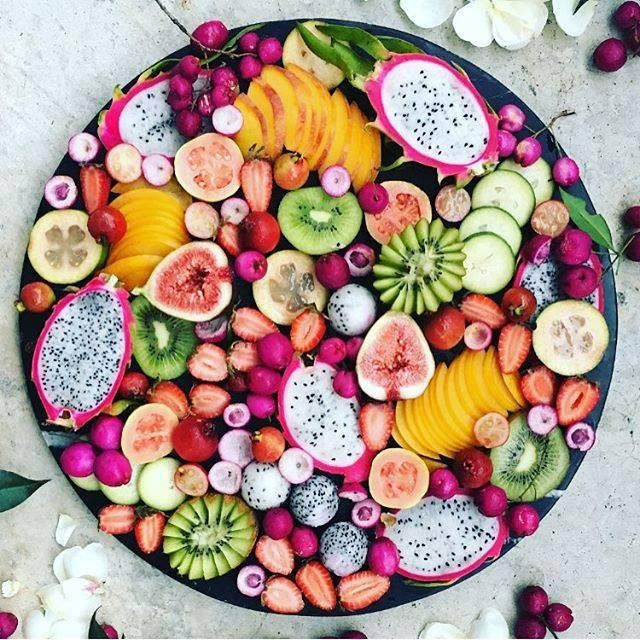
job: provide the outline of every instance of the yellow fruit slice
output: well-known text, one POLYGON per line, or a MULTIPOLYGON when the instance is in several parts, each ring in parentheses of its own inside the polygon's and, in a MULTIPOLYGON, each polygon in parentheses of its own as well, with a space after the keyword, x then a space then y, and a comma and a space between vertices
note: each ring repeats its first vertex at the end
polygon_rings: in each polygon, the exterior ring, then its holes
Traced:
POLYGON ((436 368, 436 373, 430 382, 425 393, 426 399, 423 405, 429 418, 428 444, 437 452, 448 457, 453 457, 455 448, 452 444, 451 435, 443 424, 438 418, 434 411, 436 400, 436 396, 435 391, 437 383, 435 376, 441 377, 443 373, 443 367, 436 368))
POLYGON ((296 95, 299 112, 298 116, 300 123, 300 129, 299 134, 294 147, 290 150, 297 152, 301 155, 306 158, 311 154, 313 150, 311 140, 314 128, 315 115, 310 103, 305 97, 306 92, 308 91, 307 86, 298 76, 288 69, 284 69, 284 73, 293 86, 296 95))
POLYGON ((153 255, 164 256, 186 243, 174 239, 167 235, 152 234, 144 232, 139 232, 130 236, 127 234, 123 240, 112 247, 109 255, 108 264, 114 263, 121 259, 143 254, 148 255, 153 255))
POLYGON ((475 350, 470 352, 467 358, 467 364, 468 378, 471 382, 472 393, 474 393, 476 402, 481 408, 483 413, 481 415, 492 412, 497 412, 506 416, 507 412, 494 397, 491 389, 484 375, 484 350, 475 350))
POLYGON ((127 234, 142 231, 148 231, 159 230, 185 242, 189 239, 184 223, 182 218, 178 219, 168 215, 160 213, 149 213, 149 210, 144 209, 133 213, 127 212, 123 214, 127 222, 127 234))
POLYGON ((155 188, 139 188, 122 194, 113 200, 110 205, 118 209, 120 209, 131 204, 143 204, 149 207, 155 206, 170 209, 178 209, 183 211, 175 198, 168 193, 155 188))
POLYGON ((326 168, 339 162, 348 143, 350 132, 349 126, 350 120, 350 108, 349 103, 342 92, 339 90, 335 90, 331 98, 332 104, 332 125, 331 138, 325 158, 321 161, 320 172, 324 171, 326 168))
POLYGON ((262 87, 270 102, 274 116, 275 130, 275 147, 279 156, 282 152, 285 144, 286 132, 286 117, 285 106, 277 92, 272 89, 269 85, 258 77, 254 82, 262 87))
POLYGON ((265 90, 265 85, 252 81, 249 86, 247 94, 249 99, 252 100, 258 110, 262 115, 263 118, 261 122, 264 124, 263 135, 265 152, 271 159, 275 159, 280 153, 282 149, 278 149, 276 142, 276 132, 275 117, 272 104, 265 90))
POLYGON ((363 137, 363 153, 359 167, 353 180, 353 185, 356 192, 360 190, 366 183, 375 181, 380 166, 381 144, 379 131, 365 122, 363 137))
POLYGON ((509 391, 520 408, 525 408, 528 404, 521 391, 520 382, 520 375, 517 373, 506 374, 502 373, 503 379, 509 391))
POLYGON ((499 367, 499 363, 496 349, 491 345, 486 352, 484 358, 484 374, 487 385, 498 402, 498 403, 506 412, 510 413, 516 411, 520 408, 518 404, 514 399, 506 385, 499 367))
POLYGON ((263 117, 253 101, 246 94, 239 94, 233 105, 238 108, 242 114, 243 118, 243 123, 241 129, 233 138, 240 149, 245 159, 249 158, 251 152, 260 150, 265 148, 266 144, 264 133, 266 126, 263 122, 263 117))
POLYGON ((148 255, 138 255, 133 257, 125 258, 105 267, 103 270, 106 273, 115 275, 124 285, 126 289, 130 291, 137 287, 143 287, 146 283, 153 270, 162 259, 162 256, 148 255))
POLYGON ((313 76, 311 76, 311 82, 315 85, 320 101, 320 107, 321 118, 320 120, 321 134, 315 150, 308 160, 311 169, 316 171, 322 160, 326 155, 333 131, 332 108, 331 96, 326 87, 313 76))
POLYGON ((466 414, 474 421, 483 414, 483 410, 476 403, 474 398, 471 394, 470 387, 470 383, 468 380, 468 367, 467 360, 468 350, 466 350, 456 357, 451 366, 453 387, 448 390, 449 398, 457 396, 466 414))
POLYGON ((436 400, 438 407, 443 415, 448 415, 455 424, 458 431, 463 434, 466 442, 474 443, 475 439, 473 435, 473 426, 476 418, 471 414, 467 412, 461 401, 461 395, 463 392, 458 386, 457 377, 461 364, 457 362, 459 357, 454 360, 448 368, 443 382, 441 394, 437 388, 437 392, 436 400))
POLYGON ((396 405, 396 422, 400 435, 408 445, 410 449, 420 455, 437 458, 437 453, 429 449, 426 449, 414 436, 410 427, 410 421, 412 420, 407 411, 407 405, 408 401, 399 401, 396 405))
POLYGON ((135 190, 144 189, 153 189, 161 191, 170 195, 177 201, 182 210, 185 210, 193 201, 192 197, 186 192, 182 188, 173 176, 166 185, 158 187, 154 186, 149 183, 142 177, 131 183, 115 183, 111 190, 113 193, 122 194, 135 190))
POLYGON ((352 179, 360 163, 362 155, 362 143, 364 131, 364 116, 355 102, 350 105, 350 120, 349 125, 350 129, 348 145, 339 163, 347 169, 352 177, 352 179))
POLYGON ((428 435, 435 427, 432 420, 422 412, 422 405, 417 399, 405 400, 405 415, 407 419, 407 429, 410 430, 410 437, 422 447, 423 455, 427 455, 431 457, 438 458, 438 450, 430 444, 428 435))
POLYGON ((263 69, 260 77, 277 95, 284 109, 284 125, 285 129, 284 146, 290 150, 294 150, 298 145, 304 126, 304 121, 306 110, 300 110, 294 85, 281 67, 271 65, 267 65, 263 69))
MULTIPOLYGON (((414 451, 413 450, 404 439, 400 434, 397 425, 398 424, 394 424, 391 435, 394 441, 402 448, 410 451, 414 451)), ((442 468, 446 466, 446 464, 437 460, 428 457, 420 456, 425 463, 431 472, 432 471, 438 468, 442 468)))

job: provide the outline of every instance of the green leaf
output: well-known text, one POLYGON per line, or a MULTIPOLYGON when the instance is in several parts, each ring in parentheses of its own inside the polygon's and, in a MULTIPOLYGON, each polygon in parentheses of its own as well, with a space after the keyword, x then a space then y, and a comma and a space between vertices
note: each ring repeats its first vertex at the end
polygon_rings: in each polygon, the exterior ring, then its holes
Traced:
POLYGON ((390 56, 390 52, 379 39, 361 28, 330 24, 317 25, 318 30, 336 40, 356 46, 374 58, 380 60, 387 60, 390 56))
POLYGON ((317 56, 323 60, 340 68, 347 77, 351 76, 353 71, 348 68, 338 53, 332 45, 323 41, 315 35, 303 24, 299 23, 296 27, 306 46, 317 56))
POLYGON ((23 502, 40 487, 49 480, 33 480, 25 478, 17 474, 4 470, 0 470, 0 512, 7 511, 19 505, 23 502))
POLYGON ((88 634, 88 639, 100 639, 98 640, 109 639, 101 624, 97 623, 97 617, 98 607, 94 613, 91 619, 88 634))
POLYGON ((389 51, 396 53, 423 53, 423 50, 411 43, 402 39, 390 36, 378 36, 378 38, 389 51))
POLYGON ((602 215, 589 213, 586 209, 586 204, 584 200, 560 188, 561 197, 568 209, 571 220, 577 227, 588 234, 594 242, 608 249, 609 251, 616 252, 613 242, 611 232, 605 219, 602 215))

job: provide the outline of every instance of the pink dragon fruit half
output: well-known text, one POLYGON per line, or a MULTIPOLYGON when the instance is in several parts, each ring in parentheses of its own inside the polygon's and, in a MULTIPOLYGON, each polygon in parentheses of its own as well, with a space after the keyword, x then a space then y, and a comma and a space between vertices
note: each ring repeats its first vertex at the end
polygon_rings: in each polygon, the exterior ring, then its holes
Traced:
POLYGON ((111 282, 101 276, 95 278, 79 291, 66 296, 57 303, 36 344, 32 362, 32 378, 49 420, 78 429, 111 404, 130 360, 132 347, 130 329, 133 319, 128 300, 128 293, 123 289, 113 287, 111 282))
POLYGON ((395 523, 378 526, 377 535, 389 538, 396 544, 400 557, 397 574, 417 581, 435 583, 450 583, 470 573, 487 561, 498 557, 508 536, 508 527, 503 516, 489 517, 482 515, 469 492, 461 491, 446 501, 429 495, 415 506, 395 513, 395 523))
POLYGON ((367 479, 374 453, 366 448, 359 431, 358 418, 360 407, 356 398, 343 398, 334 391, 332 382, 337 370, 333 366, 319 361, 308 367, 295 358, 285 371, 279 392, 279 418, 285 437, 291 446, 301 448, 312 456, 315 468, 327 472, 344 475, 349 482, 358 482, 367 479))
POLYGON ((456 176, 458 183, 466 183, 475 175, 480 175, 498 161, 497 143, 498 117, 488 110, 483 98, 465 74, 440 58, 420 53, 392 54, 388 60, 378 62, 371 77, 366 81, 364 88, 377 115, 374 125, 403 148, 405 158, 437 169, 439 177, 456 176))
POLYGON ((143 77, 125 94, 116 86, 110 107, 99 116, 98 135, 107 150, 123 142, 133 144, 143 156, 154 154, 161 154, 172 159, 180 147, 186 141, 178 132, 174 124, 174 113, 167 101, 169 90, 169 74, 164 73, 148 78, 143 77))

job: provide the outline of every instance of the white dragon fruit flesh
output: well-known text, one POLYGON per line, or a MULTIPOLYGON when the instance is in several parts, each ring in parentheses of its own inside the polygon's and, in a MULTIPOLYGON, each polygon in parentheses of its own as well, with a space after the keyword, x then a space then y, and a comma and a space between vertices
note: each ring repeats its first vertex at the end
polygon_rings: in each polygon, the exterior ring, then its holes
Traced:
POLYGON ((247 465, 243 471, 241 490, 242 497, 248 505, 254 509, 262 511, 279 506, 285 502, 289 495, 290 484, 280 473, 276 464, 264 463, 254 461, 247 465))
POLYGON ((323 564, 335 575, 341 577, 354 573, 363 567, 366 560, 368 545, 368 539, 363 530, 348 522, 338 522, 327 528, 323 533, 320 539, 319 553, 323 564))
POLYGON ((335 483, 328 477, 313 474, 305 483, 295 486, 291 493, 289 505, 292 514, 297 521, 308 526, 317 527, 325 525, 336 515, 339 505, 338 489, 335 483))
POLYGON ((358 336, 364 334, 372 325, 376 318, 376 302, 374 297, 368 289, 358 284, 347 284, 334 292, 331 296, 327 307, 327 311, 330 323, 333 329, 346 336, 358 336))

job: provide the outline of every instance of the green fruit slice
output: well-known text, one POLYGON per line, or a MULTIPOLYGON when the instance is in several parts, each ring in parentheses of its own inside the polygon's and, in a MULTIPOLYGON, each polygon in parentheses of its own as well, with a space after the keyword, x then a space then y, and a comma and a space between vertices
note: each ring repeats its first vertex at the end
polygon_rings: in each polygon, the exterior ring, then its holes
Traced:
POLYGON ((161 511, 169 511, 174 509, 184 502, 186 495, 175 486, 174 475, 180 464, 178 460, 168 457, 159 459, 144 466, 139 475, 137 487, 140 499, 148 506, 161 511))
POLYGON ((126 505, 136 505, 140 500, 140 496, 137 487, 138 479, 141 471, 144 465, 136 464, 132 464, 132 474, 129 482, 120 486, 114 487, 99 483, 99 487, 106 498, 115 504, 126 505))

